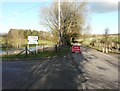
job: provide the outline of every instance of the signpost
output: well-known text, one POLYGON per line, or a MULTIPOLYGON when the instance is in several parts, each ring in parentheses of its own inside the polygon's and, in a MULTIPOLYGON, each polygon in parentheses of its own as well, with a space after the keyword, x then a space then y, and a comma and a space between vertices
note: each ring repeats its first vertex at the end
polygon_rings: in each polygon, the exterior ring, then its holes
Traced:
POLYGON ((28 36, 28 48, 29 50, 29 45, 32 44, 36 44, 36 53, 38 53, 38 36, 28 36))

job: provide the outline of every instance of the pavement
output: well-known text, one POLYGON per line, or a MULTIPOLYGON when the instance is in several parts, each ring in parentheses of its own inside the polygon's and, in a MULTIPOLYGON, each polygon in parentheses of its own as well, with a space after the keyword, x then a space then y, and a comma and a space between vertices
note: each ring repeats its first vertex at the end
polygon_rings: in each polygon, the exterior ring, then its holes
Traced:
POLYGON ((58 57, 57 56, 49 58, 43 59, 30 60, 24 61, 26 60, 8 61, 3 61, 2 64, 2 89, 82 89, 86 90, 91 89, 118 89, 118 83, 120 83, 118 80, 118 70, 120 66, 118 64, 119 60, 118 59, 119 55, 111 55, 99 52, 93 49, 82 46, 81 47, 81 54, 77 53, 73 53, 58 57))

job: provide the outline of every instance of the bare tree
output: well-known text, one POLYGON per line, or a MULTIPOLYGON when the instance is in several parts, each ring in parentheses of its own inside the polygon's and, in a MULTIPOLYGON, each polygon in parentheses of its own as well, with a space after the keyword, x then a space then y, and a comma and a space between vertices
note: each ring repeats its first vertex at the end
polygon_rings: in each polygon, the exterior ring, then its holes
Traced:
POLYGON ((81 32, 85 23, 86 9, 86 3, 84 2, 79 3, 77 2, 62 2, 60 5, 60 30, 59 27, 58 23, 59 25, 58 14, 59 14, 58 11, 59 13, 58 8, 58 4, 59 3, 55 2, 52 4, 53 5, 47 8, 43 8, 42 11, 45 11, 41 14, 43 14, 42 23, 43 24, 47 25, 51 30, 51 31, 55 31, 57 32, 56 34, 58 35, 55 35, 60 37, 60 41, 64 44, 65 44, 69 45, 72 39, 78 36, 81 32))
POLYGON ((91 26, 90 25, 86 25, 83 29, 82 31, 83 37, 84 42, 86 38, 89 37, 90 33, 91 26))
POLYGON ((109 33, 109 29, 107 27, 105 30, 105 40, 107 44, 109 33))
POLYGON ((107 54, 108 52, 108 48, 109 44, 108 41, 109 33, 109 29, 107 27, 104 31, 105 35, 104 33, 104 38, 105 38, 104 42, 103 53, 105 50, 107 54))

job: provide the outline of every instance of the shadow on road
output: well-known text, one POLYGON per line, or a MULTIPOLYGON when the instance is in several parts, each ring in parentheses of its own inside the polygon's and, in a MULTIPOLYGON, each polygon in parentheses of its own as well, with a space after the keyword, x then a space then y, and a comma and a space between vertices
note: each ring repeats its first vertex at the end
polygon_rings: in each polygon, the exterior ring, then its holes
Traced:
MULTIPOLYGON (((83 54, 86 52, 88 52, 92 49, 87 48, 86 50, 84 47, 80 50, 82 50, 82 53, 81 54, 77 53, 68 53, 68 55, 63 56, 59 56, 53 57, 46 59, 38 59, 38 61, 33 60, 29 61, 4 61, 2 66, 3 66, 2 72, 3 74, 3 88, 10 89, 49 89, 47 90, 54 89, 75 89, 79 91, 79 89, 83 89, 83 83, 88 82, 84 75, 84 63, 88 62, 90 61, 86 59, 90 59, 91 60, 95 58, 97 59, 95 56, 89 53, 83 54)), ((103 70, 107 70, 100 66, 97 66, 97 69, 103 70)), ((105 81, 100 79, 95 79, 96 83, 101 81, 98 80, 105 81)), ((90 80, 95 80, 93 76, 93 79, 90 80)), ((91 81, 93 82, 95 81, 91 81)))
POLYGON ((82 89, 81 81, 80 78, 80 74, 77 70, 76 68, 70 60, 68 56, 63 56, 61 57, 54 57, 44 61, 40 62, 30 62, 26 61, 26 62, 21 61, 15 62, 11 62, 5 63, 4 61, 3 72, 3 88, 6 89, 82 89), (12 70, 15 69, 16 69, 16 71, 12 70))

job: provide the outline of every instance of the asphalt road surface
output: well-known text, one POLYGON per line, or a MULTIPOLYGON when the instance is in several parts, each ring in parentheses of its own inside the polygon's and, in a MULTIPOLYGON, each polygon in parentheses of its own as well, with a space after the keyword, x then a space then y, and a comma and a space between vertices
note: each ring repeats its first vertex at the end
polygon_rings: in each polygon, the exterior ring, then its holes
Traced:
POLYGON ((82 85, 84 85, 84 89, 118 89, 120 82, 118 78, 119 68, 120 70, 120 65, 118 65, 118 64, 120 60, 118 60, 120 57, 120 55, 114 54, 107 54, 99 52, 93 49, 82 46, 81 51, 82 49, 82 53, 80 54, 72 54, 74 59, 79 66, 83 72, 83 75, 86 77, 87 81, 82 85))
POLYGON ((81 47, 81 54, 77 53, 68 54, 64 56, 58 57, 47 58, 43 59, 31 60, 19 60, 15 61, 11 60, 12 61, 5 61, 5 59, 2 63, 2 89, 82 89, 86 90, 91 89, 118 89, 118 83, 120 83, 118 80, 118 67, 119 69, 118 62, 118 57, 120 57, 119 55, 117 55, 107 54, 96 51, 93 49, 82 46, 81 47))

